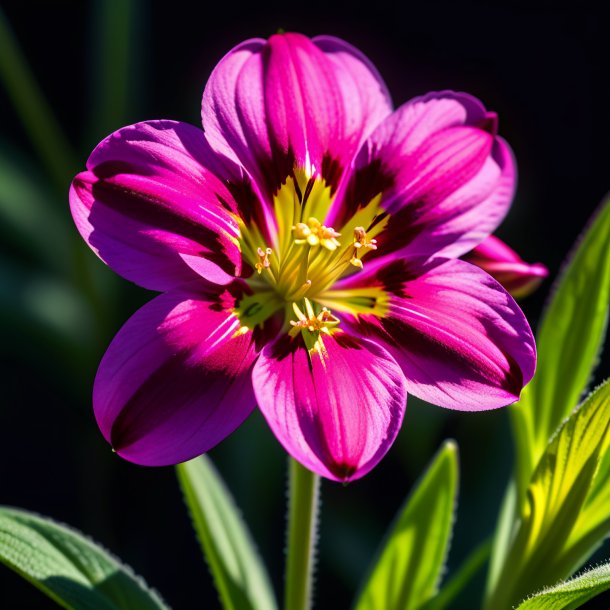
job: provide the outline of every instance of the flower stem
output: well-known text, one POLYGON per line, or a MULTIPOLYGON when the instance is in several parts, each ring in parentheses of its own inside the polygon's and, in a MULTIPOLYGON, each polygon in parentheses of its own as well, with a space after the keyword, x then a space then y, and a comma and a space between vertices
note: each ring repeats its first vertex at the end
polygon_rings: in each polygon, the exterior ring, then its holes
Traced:
POLYGON ((289 462, 289 507, 286 576, 285 591, 285 610, 307 610, 311 608, 313 566, 315 545, 317 536, 317 525, 319 498, 319 477, 302 466, 290 457, 289 462))

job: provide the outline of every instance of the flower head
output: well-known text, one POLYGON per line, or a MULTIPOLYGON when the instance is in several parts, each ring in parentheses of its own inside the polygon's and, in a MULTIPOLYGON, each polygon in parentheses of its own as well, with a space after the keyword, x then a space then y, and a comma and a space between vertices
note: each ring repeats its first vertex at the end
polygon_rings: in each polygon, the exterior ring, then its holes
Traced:
POLYGON ((144 287, 163 292, 134 315, 119 332, 103 357, 94 385, 94 410, 102 433, 122 457, 145 465, 175 464, 207 451, 241 424, 257 403, 279 441, 293 457, 322 476, 343 481, 358 478, 374 467, 391 446, 401 425, 408 392, 444 407, 472 411, 499 407, 515 401, 535 370, 535 347, 527 320, 508 293, 484 271, 457 258, 475 247, 496 228, 510 206, 515 180, 514 162, 507 144, 496 135, 496 118, 475 99, 463 93, 441 92, 414 99, 392 112, 389 96, 378 72, 360 52, 336 38, 284 34, 242 43, 227 54, 213 71, 202 98, 203 130, 175 121, 151 121, 123 128, 101 142, 71 186, 71 210, 80 233, 100 258, 124 277, 144 287))

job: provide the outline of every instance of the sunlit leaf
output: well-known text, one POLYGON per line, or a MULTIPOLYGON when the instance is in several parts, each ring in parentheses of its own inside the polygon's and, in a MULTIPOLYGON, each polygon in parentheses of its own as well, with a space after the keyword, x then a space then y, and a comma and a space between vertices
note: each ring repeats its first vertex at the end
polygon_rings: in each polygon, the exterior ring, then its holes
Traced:
POLYGON ((565 561, 562 553, 589 494, 600 462, 600 456, 608 441, 608 432, 610 425, 610 383, 605 383, 596 390, 562 425, 549 443, 530 481, 525 498, 520 508, 518 525, 499 576, 487 601, 487 607, 491 609, 510 607, 530 593, 570 575, 577 566, 565 561))
POLYGON ((543 318, 537 336, 538 363, 535 377, 525 389, 519 403, 511 408, 516 436, 518 473, 517 479, 519 495, 522 496, 530 476, 545 448, 547 440, 561 422, 578 403, 591 378, 605 336, 610 296, 610 203, 607 199, 586 231, 554 289, 554 293, 543 318))
POLYGON ((606 437, 600 456, 600 463, 578 518, 561 552, 557 557, 556 561, 561 570, 566 573, 572 573, 581 567, 610 534, 610 433, 606 437))
POLYGON ((420 608, 437 593, 449 544, 458 484, 457 447, 453 441, 445 443, 409 498, 393 526, 356 604, 356 610, 411 610, 420 608))
POLYGON ((610 564, 603 564, 575 578, 545 589, 527 599, 519 605, 517 610, 572 610, 581 606, 589 600, 610 588, 610 564))
POLYGON ((249 533, 227 488, 207 456, 200 457, 177 466, 177 473, 194 525, 223 604, 226 609, 237 610, 272 610, 276 608, 276 604, 269 579, 249 533))
POLYGON ((0 507, 0 561, 29 581, 63 607, 76 610, 123 610, 129 608, 140 610, 160 610, 168 608, 155 593, 146 587, 145 583, 106 551, 74 530, 41 517, 13 508, 0 507))

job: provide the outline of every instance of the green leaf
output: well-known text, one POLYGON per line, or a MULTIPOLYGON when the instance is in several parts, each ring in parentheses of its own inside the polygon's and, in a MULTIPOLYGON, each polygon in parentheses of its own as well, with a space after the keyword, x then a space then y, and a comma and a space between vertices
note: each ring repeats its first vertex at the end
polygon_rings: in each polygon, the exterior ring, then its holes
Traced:
POLYGON ((0 561, 29 581, 63 607, 76 610, 123 610, 129 608, 140 610, 160 610, 168 608, 155 593, 148 589, 142 580, 134 575, 132 571, 97 545, 72 529, 49 520, 18 509, 0 507, 0 561))
POLYGON ((510 607, 528 594, 560 579, 568 577, 577 566, 571 558, 565 559, 564 550, 590 492, 600 461, 600 456, 608 443, 610 420, 610 383, 605 383, 596 390, 563 424, 550 441, 530 481, 525 498, 520 507, 518 524, 498 578, 487 600, 487 607, 491 609, 510 607))
POLYGON ((584 573, 577 577, 548 588, 532 596, 519 605, 517 610, 572 610, 581 606, 589 600, 610 588, 610 564, 604 564, 584 573))
POLYGON ((208 456, 201 456, 195 459, 177 466, 177 473, 196 531, 222 601, 225 608, 232 610, 272 610, 277 608, 269 579, 249 533, 230 494, 208 456))
POLYGON ((76 162, 73 152, 42 90, 28 65, 2 8, 0 6, 0 80, 13 104, 16 113, 21 120, 28 135, 41 160, 55 180, 59 189, 65 191, 68 181, 80 165, 76 162))
POLYGON ((81 294, 76 291, 72 285, 59 277, 32 271, 27 268, 0 257, 0 312, 3 318, 24 327, 43 329, 52 333, 71 346, 85 347, 90 345, 91 329, 95 327, 93 315, 90 307, 81 294))
POLYGON ((542 320, 537 337, 538 365, 535 377, 525 389, 519 402, 511 408, 516 439, 518 496, 523 496, 529 478, 545 449, 548 439, 560 423, 578 403, 590 380, 605 336, 610 298, 610 200, 606 200, 580 240, 569 263, 556 284, 553 296, 542 320))
POLYGON ((5 242, 20 246, 30 255, 35 255, 45 267, 63 273, 68 273, 71 269, 72 248, 77 234, 69 223, 66 211, 66 196, 63 192, 63 201, 58 202, 48 186, 40 176, 38 168, 19 155, 13 148, 3 143, 0 147, 0 234, 5 242))
POLYGON ((356 610, 410 610, 420 608, 437 593, 450 538, 458 485, 457 447, 453 441, 448 441, 443 446, 400 512, 356 604, 356 610))
POLYGON ((600 463, 589 490, 586 499, 575 524, 561 552, 556 559, 557 564, 562 566, 562 571, 566 573, 572 573, 580 568, 610 534, 610 433, 606 438, 601 451, 600 463))
POLYGON ((424 606, 424 610, 442 610, 454 602, 455 598, 459 595, 472 579, 483 567, 489 558, 492 546, 492 541, 488 539, 479 544, 463 561, 457 570, 445 584, 435 597, 434 597, 424 606))
POLYGON ((126 124, 134 97, 134 86, 141 78, 141 63, 143 45, 142 36, 143 24, 148 16, 148 3, 137 0, 96 0, 93 4, 93 20, 94 26, 91 30, 92 54, 93 60, 92 73, 94 77, 94 93, 89 120, 91 137, 98 139, 126 124))

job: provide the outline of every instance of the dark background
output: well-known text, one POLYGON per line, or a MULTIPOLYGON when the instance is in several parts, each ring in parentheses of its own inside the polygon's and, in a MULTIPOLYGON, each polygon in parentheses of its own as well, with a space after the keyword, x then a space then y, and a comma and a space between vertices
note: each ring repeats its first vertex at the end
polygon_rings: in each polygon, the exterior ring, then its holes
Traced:
MULTIPOLYGON (((515 205, 498 233, 529 262, 544 261, 554 278, 564 257, 610 185, 608 47, 602 11, 562 9, 552 2, 520 2, 492 6, 479 2, 298 2, 272 3, 210 2, 135 2, 131 21, 125 21, 121 2, 55 2, 2 2, 3 8, 31 68, 74 151, 69 171, 76 174, 97 142, 120 126, 145 119, 170 118, 198 124, 201 92, 211 69, 226 51, 245 38, 270 35, 279 29, 341 36, 367 53, 385 78, 396 105, 428 91, 449 88, 471 92, 500 114, 500 132, 514 148, 521 173, 515 205), (127 27, 128 55, 120 55, 120 39, 127 27), (116 8, 115 17, 107 18, 104 5, 116 8), (125 89, 113 81, 125 75, 125 89)), ((176 610, 220 607, 188 520, 172 468, 148 469, 132 465, 111 454, 92 417, 90 394, 97 363, 115 332, 136 308, 153 296, 116 277, 99 262, 73 230, 66 200, 71 175, 54 179, 44 168, 11 100, 0 87, 0 199, 11 193, 3 165, 19 176, 23 187, 14 191, 14 206, 38 201, 45 213, 16 224, 0 206, 0 503, 22 507, 73 525, 108 547, 144 577, 176 610)), ((512 460, 509 421, 504 411, 465 415, 410 401, 403 430, 389 454, 369 476, 346 487, 324 481, 316 595, 317 608, 347 608, 377 544, 409 489, 444 438, 455 437, 461 451, 461 490, 449 571, 492 530, 512 460)), ((277 587, 281 592, 285 517, 285 456, 257 413, 242 428, 211 453, 241 507, 277 587)), ((55 605, 8 570, 0 566, 0 608, 51 608, 55 605)), ((551 284, 547 281, 538 293, 521 304, 534 327, 551 284)), ((481 580, 454 607, 476 608, 481 580)), ((610 374, 607 358, 600 367, 599 377, 610 374)))

